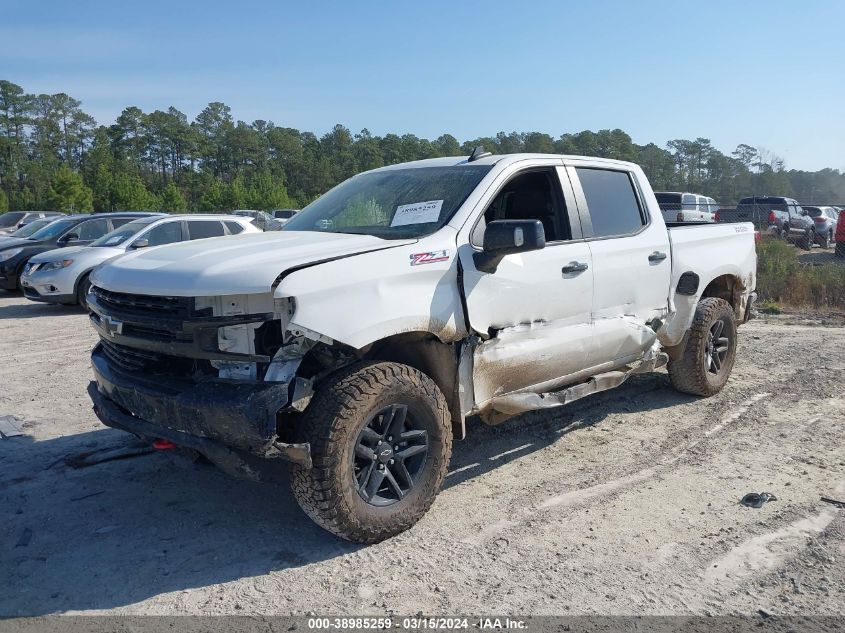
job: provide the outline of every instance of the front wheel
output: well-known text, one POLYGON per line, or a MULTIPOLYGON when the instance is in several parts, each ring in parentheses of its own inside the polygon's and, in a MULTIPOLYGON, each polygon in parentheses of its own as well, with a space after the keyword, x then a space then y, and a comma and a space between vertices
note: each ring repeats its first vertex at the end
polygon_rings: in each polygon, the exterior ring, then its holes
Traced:
POLYGON ((77 289, 77 304, 88 312, 87 295, 91 286, 89 275, 85 275, 78 284, 77 289))
POLYGON ((733 308, 724 299, 709 297, 701 300, 697 307, 693 322, 685 338, 682 355, 679 359, 671 361, 667 367, 672 385, 681 392, 707 397, 719 392, 725 385, 730 375, 736 357, 737 329, 733 308))
POLYGON ((340 537, 358 543, 378 542, 410 528, 426 513, 440 489, 448 467, 452 445, 451 420, 446 401, 438 386, 426 375, 408 366, 396 363, 378 362, 353 365, 321 383, 301 421, 300 438, 311 445, 313 468, 294 465, 292 473, 292 491, 300 506, 318 525, 340 537))

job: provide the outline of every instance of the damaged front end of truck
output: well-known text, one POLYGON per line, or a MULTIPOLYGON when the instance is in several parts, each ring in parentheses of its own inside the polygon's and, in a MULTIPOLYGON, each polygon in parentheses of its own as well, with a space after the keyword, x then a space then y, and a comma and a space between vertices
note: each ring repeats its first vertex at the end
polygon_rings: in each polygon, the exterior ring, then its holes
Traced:
POLYGON ((89 296, 90 318, 101 339, 91 354, 95 379, 88 388, 97 416, 105 425, 127 431, 146 439, 167 439, 175 445, 196 451, 231 474, 255 480, 263 479, 260 466, 269 458, 283 460, 311 468, 310 445, 298 442, 293 418, 307 407, 319 377, 355 360, 354 350, 347 351, 320 334, 290 324, 295 308, 294 299, 260 295, 240 295, 213 297, 160 297, 113 292, 94 285, 89 296))

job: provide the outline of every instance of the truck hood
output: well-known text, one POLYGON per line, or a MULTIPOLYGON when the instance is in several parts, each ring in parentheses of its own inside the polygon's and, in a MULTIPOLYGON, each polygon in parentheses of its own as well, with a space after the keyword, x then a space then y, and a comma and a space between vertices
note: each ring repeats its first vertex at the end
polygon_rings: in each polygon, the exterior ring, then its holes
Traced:
POLYGON ((231 236, 197 240, 136 251, 105 264, 92 273, 92 283, 109 291, 162 296, 213 296, 270 292, 275 279, 286 270, 328 260, 414 243, 416 240, 384 240, 373 236, 332 233, 287 231, 231 236))

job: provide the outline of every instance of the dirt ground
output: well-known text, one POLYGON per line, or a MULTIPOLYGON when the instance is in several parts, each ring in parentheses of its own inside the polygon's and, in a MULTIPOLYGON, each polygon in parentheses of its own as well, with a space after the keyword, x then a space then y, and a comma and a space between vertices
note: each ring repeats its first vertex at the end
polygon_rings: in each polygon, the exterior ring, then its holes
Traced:
POLYGON ((845 499, 845 329, 785 316, 742 326, 738 362, 726 390, 707 400, 674 393, 664 372, 636 377, 622 387, 551 412, 524 415, 492 429, 472 420, 467 441, 457 443, 445 488, 427 516, 413 530, 378 545, 363 547, 336 540, 306 519, 285 487, 231 480, 210 466, 192 463, 167 451, 75 470, 62 463, 63 456, 131 443, 133 437, 101 426, 93 415, 85 389, 90 377, 88 353, 96 338, 80 310, 31 303, 16 295, 0 293, 0 415, 13 414, 23 420, 24 436, 0 440, 0 615, 70 613, 196 614, 410 614, 501 613, 524 614, 730 614, 845 614, 845 510, 820 501, 820 496, 845 499), (773 492, 778 498, 757 510, 739 506, 738 499, 751 490, 773 492))

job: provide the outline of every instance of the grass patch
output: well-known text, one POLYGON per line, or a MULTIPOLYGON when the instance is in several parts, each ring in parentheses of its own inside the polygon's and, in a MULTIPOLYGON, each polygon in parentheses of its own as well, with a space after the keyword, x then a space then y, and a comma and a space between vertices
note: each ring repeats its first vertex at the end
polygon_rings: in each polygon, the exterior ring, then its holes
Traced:
POLYGON ((758 268, 757 291, 761 306, 765 305, 779 309, 779 304, 803 307, 810 306, 816 308, 845 308, 845 266, 839 266, 832 263, 820 265, 805 265, 800 263, 797 250, 794 246, 775 239, 767 239, 757 243, 758 268))

